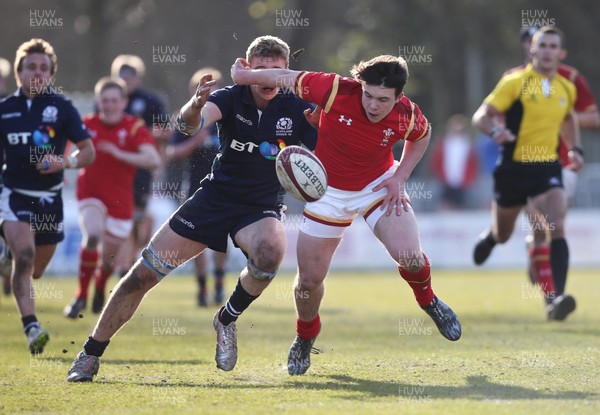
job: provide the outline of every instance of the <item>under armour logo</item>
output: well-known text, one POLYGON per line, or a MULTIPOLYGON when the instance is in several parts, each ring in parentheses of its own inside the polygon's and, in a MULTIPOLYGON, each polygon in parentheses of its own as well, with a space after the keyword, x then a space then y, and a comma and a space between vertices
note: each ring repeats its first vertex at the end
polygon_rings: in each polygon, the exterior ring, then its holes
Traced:
POLYGON ((346 119, 344 115, 340 115, 339 122, 346 122, 346 125, 349 126, 350 126, 353 120, 351 119, 346 119))

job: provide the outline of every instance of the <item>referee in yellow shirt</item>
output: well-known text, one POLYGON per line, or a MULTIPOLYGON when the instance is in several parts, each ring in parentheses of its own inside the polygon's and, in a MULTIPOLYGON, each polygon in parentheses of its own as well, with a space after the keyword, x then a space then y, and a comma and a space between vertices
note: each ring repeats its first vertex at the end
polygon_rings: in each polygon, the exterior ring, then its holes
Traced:
POLYGON ((548 319, 563 321, 576 307, 575 298, 564 293, 568 270, 569 252, 564 230, 564 220, 567 209, 567 201, 563 191, 561 165, 558 154, 559 136, 562 128, 563 137, 569 148, 570 168, 576 171, 583 167, 583 154, 573 108, 576 97, 576 88, 572 82, 558 74, 557 69, 561 56, 564 36, 557 27, 544 27, 534 34, 531 48, 532 62, 520 71, 512 72, 504 76, 473 116, 473 125, 493 138, 501 147, 501 154, 494 172, 494 200, 492 204, 492 229, 482 234, 475 247, 474 260, 477 265, 482 264, 489 256, 496 243, 504 243, 510 238, 517 217, 529 199, 539 212, 551 239, 550 260, 554 281, 556 296, 547 306, 548 319))

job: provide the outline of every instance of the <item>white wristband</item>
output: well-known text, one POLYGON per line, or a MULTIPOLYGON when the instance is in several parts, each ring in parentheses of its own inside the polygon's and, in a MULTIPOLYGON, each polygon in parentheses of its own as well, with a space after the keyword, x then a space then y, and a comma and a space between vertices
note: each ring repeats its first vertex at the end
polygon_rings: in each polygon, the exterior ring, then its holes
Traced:
POLYGON ((67 156, 68 166, 68 168, 72 169, 76 169, 78 165, 78 159, 75 154, 71 154, 67 156))

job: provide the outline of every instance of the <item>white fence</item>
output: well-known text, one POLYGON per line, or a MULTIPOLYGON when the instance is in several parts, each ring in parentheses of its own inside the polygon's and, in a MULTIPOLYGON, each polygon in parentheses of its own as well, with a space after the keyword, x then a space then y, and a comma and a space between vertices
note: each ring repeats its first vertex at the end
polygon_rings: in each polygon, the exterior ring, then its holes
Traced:
MULTIPOLYGON (((472 260, 472 249, 478 235, 490 225, 490 213, 486 211, 455 212, 417 213, 419 223, 422 246, 434 267, 449 268, 480 269, 474 267, 472 260)), ((347 231, 344 238, 333 259, 332 270, 374 270, 393 269, 393 263, 379 242, 375 239, 362 219, 357 219, 347 231)), ((600 210, 574 210, 570 211, 567 220, 567 236, 570 248, 571 265, 575 267, 600 267, 600 210)), ((65 196, 65 241, 60 244, 48 270, 49 274, 64 275, 76 274, 79 260, 78 255, 81 235, 78 227, 76 201, 65 196)), ((496 247, 491 257, 483 269, 490 267, 524 267, 526 263, 525 239, 529 226, 522 216, 517 222, 513 236, 508 243, 496 247)), ((300 215, 290 215, 286 228, 288 233, 288 248, 281 270, 290 271, 296 268, 295 250, 297 233, 300 225, 300 215)), ((151 199, 151 209, 155 214, 157 227, 176 209, 172 201, 151 199)), ((231 248, 229 272, 236 273, 245 264, 245 259, 239 250, 231 248)))

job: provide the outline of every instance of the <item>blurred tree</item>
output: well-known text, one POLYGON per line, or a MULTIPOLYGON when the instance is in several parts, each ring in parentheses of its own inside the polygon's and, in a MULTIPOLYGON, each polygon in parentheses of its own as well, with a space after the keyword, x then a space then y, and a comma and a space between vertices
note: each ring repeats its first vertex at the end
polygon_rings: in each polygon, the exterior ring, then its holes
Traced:
MULTIPOLYGON (((511 0, 503 2, 491 2, 484 0, 336 0, 253 0, 229 1, 189 0, 80 0, 76 2, 65 0, 0 0, 3 13, 0 28, 0 55, 12 61, 17 45, 32 37, 43 37, 55 45, 59 58, 58 84, 66 91, 90 91, 98 78, 108 73, 113 58, 120 53, 133 53, 141 56, 147 64, 146 86, 162 93, 169 101, 171 110, 178 108, 187 98, 187 81, 196 69, 207 64, 223 70, 227 82, 229 68, 236 57, 243 56, 250 41, 261 34, 273 34, 286 39, 293 51, 304 49, 291 63, 292 68, 331 71, 347 75, 352 64, 382 53, 409 55, 410 79, 406 91, 422 108, 437 131, 450 114, 463 113, 469 115, 493 87, 504 70, 523 62, 518 36, 520 27, 535 14, 544 15, 566 32, 569 53, 566 62, 576 67, 586 75, 592 89, 600 98, 600 61, 593 56, 600 39, 600 28, 596 23, 596 16, 600 15, 600 1, 578 0, 569 3, 559 0, 511 0), (53 13, 63 24, 52 27, 35 26, 30 17, 38 13, 53 13), (179 62, 164 62, 159 55, 169 48, 182 58, 179 62), (284 24, 277 16, 298 19, 300 24, 284 24)), ((584 143, 592 149, 588 156, 600 161, 600 140, 588 140, 584 143)))

